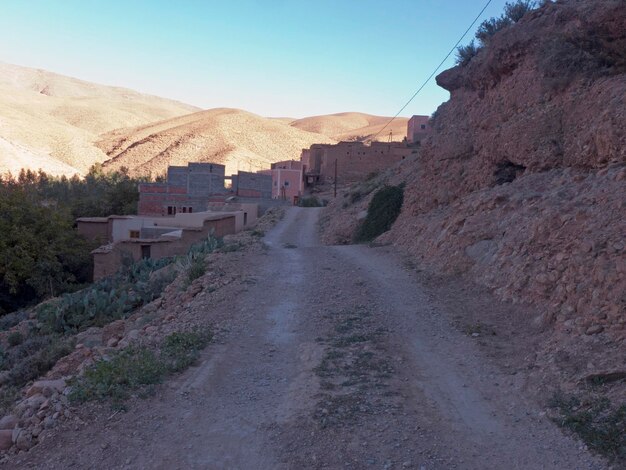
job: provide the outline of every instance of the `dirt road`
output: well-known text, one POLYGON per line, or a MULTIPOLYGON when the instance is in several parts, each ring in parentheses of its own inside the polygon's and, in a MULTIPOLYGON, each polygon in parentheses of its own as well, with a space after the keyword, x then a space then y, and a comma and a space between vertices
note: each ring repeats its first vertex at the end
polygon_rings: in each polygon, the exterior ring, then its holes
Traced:
POLYGON ((605 468, 605 463, 589 455, 579 443, 565 436, 524 395, 520 375, 504 368, 478 348, 475 340, 452 326, 450 312, 390 248, 370 248, 363 246, 320 247, 316 237, 319 209, 294 208, 265 238, 268 249, 245 260, 246 276, 235 296, 216 305, 199 305, 209 318, 216 310, 231 317, 216 342, 207 348, 200 364, 159 389, 158 396, 132 402, 131 411, 114 415, 102 412, 98 420, 68 429, 10 462, 19 468, 261 469, 336 468, 367 469, 588 469, 605 468))

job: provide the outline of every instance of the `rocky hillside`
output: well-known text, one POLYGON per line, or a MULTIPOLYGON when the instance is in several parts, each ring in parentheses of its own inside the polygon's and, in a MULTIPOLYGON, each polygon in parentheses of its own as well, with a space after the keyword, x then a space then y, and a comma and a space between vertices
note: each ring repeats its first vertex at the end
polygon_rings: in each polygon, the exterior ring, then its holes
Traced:
POLYGON ((117 128, 139 125, 196 111, 198 108, 174 101, 139 93, 132 90, 96 84, 42 70, 0 63, 0 174, 10 171, 15 175, 21 168, 42 169, 54 175, 84 173, 92 164, 106 160, 106 154, 92 144, 100 134, 117 128))
MULTIPOLYGON (((572 0, 546 4, 500 32, 464 66, 457 66, 436 77, 439 85, 451 92, 451 98, 436 111, 433 136, 424 142, 418 159, 407 161, 387 175, 387 182, 406 182, 404 209, 391 231, 380 238, 405 247, 424 266, 438 272, 462 274, 493 289, 501 298, 536 306, 540 313, 534 323, 555 332, 553 349, 568 349, 557 366, 579 376, 591 370, 624 369, 623 352, 626 348, 626 251, 626 9, 622 0, 590 1, 572 0), (593 350, 602 352, 590 360, 584 355, 593 350)), ((352 206, 349 200, 361 198, 352 196, 335 204, 329 215, 342 213, 328 224, 327 241, 346 241, 367 198, 352 206), (351 224, 346 223, 345 208, 352 214, 351 224)))

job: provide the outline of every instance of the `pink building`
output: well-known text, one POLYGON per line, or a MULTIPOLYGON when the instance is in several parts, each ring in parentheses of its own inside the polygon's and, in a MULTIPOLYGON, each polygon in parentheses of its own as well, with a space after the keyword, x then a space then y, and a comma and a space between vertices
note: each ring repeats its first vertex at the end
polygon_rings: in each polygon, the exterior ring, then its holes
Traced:
POLYGON ((296 205, 299 198, 303 195, 304 189, 304 185, 303 166, 302 162, 294 160, 290 160, 273 163, 270 170, 263 170, 258 173, 272 176, 272 199, 282 199, 287 200, 296 205))
POLYGON ((409 119, 407 129, 407 140, 409 144, 415 143, 419 143, 430 131, 429 116, 414 115, 409 119))

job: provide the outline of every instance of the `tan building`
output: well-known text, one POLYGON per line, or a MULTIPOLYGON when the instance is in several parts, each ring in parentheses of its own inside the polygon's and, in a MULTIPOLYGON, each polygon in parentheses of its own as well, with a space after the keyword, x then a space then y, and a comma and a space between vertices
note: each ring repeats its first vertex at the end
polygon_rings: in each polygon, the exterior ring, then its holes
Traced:
POLYGON ((106 243, 92 252, 94 259, 94 281, 115 273, 120 267, 124 258, 130 258, 135 261, 145 258, 160 259, 166 257, 185 254, 192 244, 207 238, 211 234, 218 237, 238 232, 255 224, 258 216, 258 206, 254 204, 230 203, 232 204, 213 204, 210 211, 191 213, 179 213, 172 217, 120 216, 114 216, 99 218, 77 218, 78 231, 87 238, 106 243))
POLYGON ((336 171, 337 179, 343 182, 350 182, 363 179, 374 173, 382 171, 418 151, 404 143, 392 142, 373 142, 367 146, 363 142, 349 141, 336 144, 314 144, 308 149, 302 150, 301 161, 303 165, 306 183, 311 184, 321 182, 334 181, 336 171))
POLYGON ((430 120, 429 116, 419 115, 413 115, 409 120, 407 126, 407 140, 409 144, 418 144, 425 137, 430 133, 431 129, 430 124, 430 120))

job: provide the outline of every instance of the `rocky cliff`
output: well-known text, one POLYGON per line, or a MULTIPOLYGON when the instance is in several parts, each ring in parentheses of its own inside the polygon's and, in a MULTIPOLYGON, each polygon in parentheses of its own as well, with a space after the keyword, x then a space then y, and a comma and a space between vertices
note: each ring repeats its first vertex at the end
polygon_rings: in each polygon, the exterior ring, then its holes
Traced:
MULTIPOLYGON (((626 5, 623 0, 589 1, 571 0, 548 4, 525 15, 519 22, 499 32, 467 65, 454 67, 437 76, 438 84, 451 92, 451 99, 439 107, 433 119, 434 130, 415 160, 403 162, 387 180, 406 183, 404 208, 393 228, 380 239, 402 245, 425 265, 439 272, 462 273, 491 288, 503 299, 535 305, 541 313, 535 322, 571 340, 626 347, 626 255, 624 250, 626 230, 626 5)), ((332 222, 326 235, 327 241, 342 241, 348 229, 344 217, 334 234, 332 222)), ((594 367, 613 367, 619 355, 606 355, 606 363, 594 367)))

